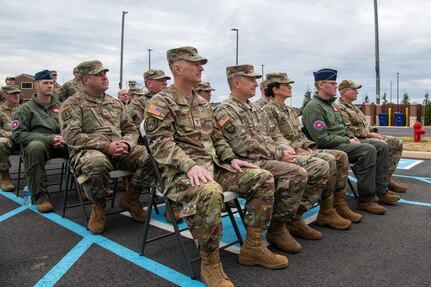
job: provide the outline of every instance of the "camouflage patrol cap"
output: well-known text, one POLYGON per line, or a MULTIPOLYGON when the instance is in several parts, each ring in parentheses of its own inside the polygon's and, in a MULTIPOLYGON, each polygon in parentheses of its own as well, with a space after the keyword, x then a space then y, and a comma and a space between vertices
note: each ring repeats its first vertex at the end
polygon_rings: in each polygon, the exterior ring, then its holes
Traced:
POLYGON ((81 77, 83 76, 90 75, 94 75, 99 73, 100 72, 105 71, 109 71, 109 69, 104 68, 102 63, 98 60, 93 60, 91 61, 85 61, 81 63, 77 66, 77 69, 81 77))
POLYGON ((144 94, 143 90, 139 88, 132 88, 128 90, 128 94, 131 95, 129 96, 136 95, 140 96, 144 94))
POLYGON ((53 75, 57 75, 57 71, 53 70, 50 70, 51 77, 53 75))
POLYGON ((130 81, 128 81, 129 86, 131 84, 132 84, 136 85, 136 81, 132 80, 130 81))
POLYGON ((172 78, 170 77, 165 75, 165 73, 161 70, 155 70, 151 69, 147 71, 146 71, 143 76, 145 81, 150 80, 154 80, 165 79, 169 80, 172 78))
POLYGON ((79 73, 78 68, 79 67, 74 67, 73 69, 73 73, 79 73))
POLYGON ((358 89, 359 89, 363 86, 361 84, 357 83, 355 83, 351 80, 344 80, 339 84, 338 89, 340 91, 347 88, 358 89))
POLYGON ((6 77, 5 81, 12 80, 16 81, 15 80, 15 77, 9 76, 7 77, 6 77))
POLYGON ((265 80, 264 80, 262 81, 261 81, 260 85, 259 83, 260 88, 266 88, 268 84, 269 83, 265 80))
POLYGON ((288 77, 287 73, 283 73, 277 72, 275 73, 269 73, 266 75, 266 79, 267 85, 274 83, 287 84, 294 83, 294 81, 288 78, 288 77))
POLYGON ((247 64, 242 64, 244 65, 231 66, 226 68, 226 74, 228 79, 235 78, 233 77, 240 76, 253 77, 257 79, 262 77, 260 74, 256 73, 255 73, 253 65, 247 64))
POLYGON ((169 50, 166 52, 169 65, 181 60, 184 60, 192 62, 199 62, 203 65, 207 63, 207 59, 200 56, 196 48, 188 46, 183 47, 175 48, 169 50))
POLYGON ((203 81, 199 83, 194 89, 196 91, 214 91, 216 90, 212 88, 209 82, 203 82, 203 81))
POLYGON ((21 93, 21 91, 17 85, 7 85, 3 87, 2 86, 2 91, 7 94, 20 93, 21 93))

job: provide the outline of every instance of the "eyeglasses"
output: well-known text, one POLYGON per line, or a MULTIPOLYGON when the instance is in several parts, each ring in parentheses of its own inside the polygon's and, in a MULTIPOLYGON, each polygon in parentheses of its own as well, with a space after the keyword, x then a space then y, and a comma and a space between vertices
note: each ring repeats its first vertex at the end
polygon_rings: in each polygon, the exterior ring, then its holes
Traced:
POLYGON ((337 82, 333 82, 321 81, 322 83, 326 83, 332 85, 334 87, 335 87, 339 84, 337 82))

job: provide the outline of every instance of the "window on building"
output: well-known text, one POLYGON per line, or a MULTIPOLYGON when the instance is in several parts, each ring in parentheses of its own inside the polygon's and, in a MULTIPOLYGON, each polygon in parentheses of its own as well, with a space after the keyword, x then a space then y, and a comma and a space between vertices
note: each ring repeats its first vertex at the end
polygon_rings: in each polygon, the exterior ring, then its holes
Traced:
POLYGON ((33 83, 31 82, 22 82, 21 85, 21 89, 33 89, 33 83))

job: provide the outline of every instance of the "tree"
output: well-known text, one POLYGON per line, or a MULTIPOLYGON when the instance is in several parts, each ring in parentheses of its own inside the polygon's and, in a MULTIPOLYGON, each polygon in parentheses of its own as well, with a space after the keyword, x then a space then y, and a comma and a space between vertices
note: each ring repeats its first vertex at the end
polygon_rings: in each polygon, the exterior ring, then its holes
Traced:
POLYGON ((408 97, 408 92, 405 90, 404 89, 403 97, 401 102, 406 105, 408 105, 410 100, 409 95, 408 97))
POLYGON ((365 94, 364 103, 369 103, 369 98, 367 94, 365 94))
POLYGON ((429 91, 427 90, 424 96, 425 100, 424 98, 424 105, 427 105, 429 102, 429 91))
POLYGON ((311 99, 312 92, 308 86, 307 85, 307 90, 305 91, 304 96, 302 107, 300 109, 300 115, 302 115, 303 110, 307 104, 311 99))
POLYGON ((385 91, 382 98, 382 103, 385 104, 387 104, 387 94, 385 91))
POLYGON ((426 104, 425 108, 424 117, 424 124, 427 126, 431 125, 431 103, 427 103, 429 104, 426 104))

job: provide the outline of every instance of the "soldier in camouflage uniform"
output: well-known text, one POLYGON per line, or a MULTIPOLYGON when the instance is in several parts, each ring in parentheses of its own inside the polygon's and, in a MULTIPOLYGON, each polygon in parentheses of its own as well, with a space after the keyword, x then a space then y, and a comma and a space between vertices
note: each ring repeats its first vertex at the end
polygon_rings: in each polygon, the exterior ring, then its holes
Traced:
POLYGON ((385 143, 374 146, 367 143, 361 143, 346 127, 338 108, 333 103, 335 100, 337 85, 336 81, 337 75, 337 71, 332 69, 322 69, 314 73, 315 85, 317 92, 309 103, 305 106, 303 114, 303 123, 311 139, 316 143, 319 148, 343 150, 348 156, 349 161, 352 165, 352 169, 358 181, 358 189, 359 193, 358 204, 358 208, 373 214, 384 214, 387 210, 377 203, 375 198, 377 194, 379 202, 387 204, 393 204, 401 198, 393 193, 386 190, 387 174, 389 163, 388 149, 385 143))
POLYGON ((76 66, 73 70, 74 79, 68 81, 64 83, 60 89, 58 96, 58 98, 60 102, 64 102, 68 97, 72 96, 77 93, 83 91, 82 81, 81 81, 79 73, 77 69, 77 67, 76 66))
POLYGON ((54 211, 49 198, 45 165, 48 160, 52 158, 69 158, 69 152, 64 140, 60 133, 60 129, 58 115, 60 105, 52 96, 54 83, 48 70, 44 70, 35 74, 35 80, 34 85, 37 93, 30 100, 19 107, 13 116, 12 127, 13 135, 16 142, 23 148, 24 162, 27 182, 32 196, 33 203, 37 204, 38 211, 42 213, 54 211))
POLYGON ((15 190, 15 187, 10 177, 9 170, 11 166, 9 158, 10 154, 14 151, 19 150, 19 146, 15 142, 12 135, 11 124, 13 115, 16 111, 19 106, 19 102, 21 93, 17 85, 8 85, 3 88, 5 98, 5 102, 0 105, 0 163, 1 185, 1 189, 5 192, 11 192, 15 190))
POLYGON ((392 176, 402 155, 403 147, 403 142, 399 138, 381 135, 375 129, 371 129, 362 111, 352 103, 357 99, 358 90, 363 86, 361 84, 357 84, 350 80, 343 80, 338 87, 341 97, 338 104, 342 116, 347 126, 351 131, 361 142, 373 144, 373 142, 379 141, 383 141, 388 145, 389 153, 388 185, 389 189, 396 192, 406 192, 407 187, 394 181, 392 176))
POLYGON ((129 104, 127 108, 128 109, 130 108, 130 104, 134 102, 140 97, 144 95, 144 93, 143 89, 139 88, 132 88, 128 90, 129 100, 129 104))
POLYGON ((53 96, 56 100, 57 102, 59 98, 59 94, 60 92, 61 86, 57 81, 57 71, 53 70, 51 70, 50 72, 54 83, 53 96))
POLYGON ((260 265, 271 269, 287 267, 288 261, 286 257, 275 254, 268 250, 263 241, 264 231, 271 217, 274 192, 274 178, 269 172, 237 158, 225 140, 214 117, 210 104, 195 93, 193 89, 201 80, 202 67, 208 60, 200 56, 194 47, 181 47, 167 51, 167 57, 174 79, 174 84, 153 97, 146 108, 145 115, 145 129, 155 158, 160 165, 166 189, 166 196, 174 201, 186 203, 182 213, 199 248, 202 259, 201 266, 201 280, 209 286, 234 286, 223 271, 218 250, 222 232, 221 215, 224 190, 240 193, 247 200, 245 221, 246 227, 246 239, 240 250, 239 263, 245 265, 260 265))
MULTIPOLYGON (((6 77, 5 81, 6 85, 14 85, 15 83, 15 78, 13 77, 6 77)), ((0 103, 3 103, 5 100, 4 95, 4 93, 1 87, 0 89, 0 103)))
POLYGON ((271 99, 271 98, 266 96, 265 91, 267 87, 267 84, 265 80, 264 80, 260 83, 259 87, 260 87, 261 98, 255 102, 255 105, 260 109, 262 109, 271 99))
POLYGON ((77 66, 84 87, 83 91, 69 98, 63 103, 60 113, 60 119, 62 131, 65 140, 71 151, 71 161, 78 176, 78 180, 87 196, 94 201, 88 227, 92 233, 99 234, 103 232, 105 225, 105 212, 106 206, 105 191, 109 183, 109 172, 114 169, 121 169, 133 172, 130 187, 120 199, 119 206, 129 212, 135 221, 144 222, 147 215, 139 203, 139 197, 142 190, 151 180, 152 175, 150 162, 145 147, 136 145, 139 133, 124 109, 124 104, 104 92, 109 88, 109 82, 106 73, 108 69, 104 68, 100 61, 95 60, 83 62, 77 66))
POLYGON ((285 101, 292 96, 292 89, 291 85, 295 82, 290 80, 286 73, 268 73, 265 78, 268 84, 266 92, 272 99, 264 108, 271 122, 278 127, 284 138, 288 140, 298 155, 309 155, 319 158, 328 162, 330 169, 328 181, 326 186, 321 195, 321 205, 316 223, 320 225, 326 225, 326 214, 331 215, 333 220, 329 220, 330 226, 339 227, 348 226, 334 214, 337 213, 342 217, 352 222, 360 222, 362 215, 352 212, 347 206, 345 200, 346 193, 345 188, 347 180, 349 164, 347 154, 340 150, 316 149, 316 144, 305 136, 299 127, 298 116, 295 110, 286 105, 285 101))
POLYGON ((194 89, 194 91, 200 96, 207 101, 210 102, 211 98, 211 92, 216 90, 212 88, 209 82, 207 82, 201 81, 194 89))

